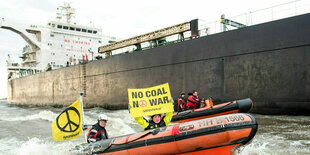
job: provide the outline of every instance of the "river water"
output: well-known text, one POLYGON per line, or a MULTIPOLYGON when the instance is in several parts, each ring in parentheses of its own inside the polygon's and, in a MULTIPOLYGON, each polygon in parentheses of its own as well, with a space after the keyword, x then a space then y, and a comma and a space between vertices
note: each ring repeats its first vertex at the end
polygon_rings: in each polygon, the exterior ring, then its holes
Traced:
MULTIPOLYGON (((53 121, 65 108, 18 106, 7 104, 7 101, 0 101, 0 154, 8 154, 33 155, 42 154, 47 155, 70 154, 69 150, 78 144, 84 143, 84 131, 79 138, 70 141, 58 142, 54 142, 52 139, 51 125, 53 121)), ((250 154, 299 154, 310 154, 310 116, 275 116, 252 114, 257 120, 259 127, 255 139, 249 144, 243 147, 237 152, 235 154, 245 155, 250 154)), ((86 124, 95 124, 98 114, 105 113, 109 118, 106 128, 111 138, 112 137, 143 131, 142 129, 130 116, 127 110, 120 110, 112 111, 99 108, 93 108, 89 109, 85 109, 85 120, 86 124)))

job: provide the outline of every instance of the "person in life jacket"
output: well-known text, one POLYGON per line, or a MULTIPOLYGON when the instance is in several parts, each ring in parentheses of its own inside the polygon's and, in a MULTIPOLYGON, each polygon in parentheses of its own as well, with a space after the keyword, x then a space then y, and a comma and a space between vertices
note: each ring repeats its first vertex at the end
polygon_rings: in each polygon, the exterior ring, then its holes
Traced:
POLYGON ((161 117, 161 114, 152 115, 150 120, 148 120, 141 116, 142 117, 136 117, 135 119, 139 125, 141 125, 144 130, 146 130, 162 127, 168 126, 171 121, 173 115, 173 111, 171 112, 167 112, 165 116, 161 117))
POLYGON ((195 90, 194 89, 193 93, 189 93, 189 96, 187 100, 187 104, 186 105, 189 110, 195 110, 196 108, 196 104, 199 104, 200 102, 200 100, 198 96, 198 92, 195 90))
POLYGON ((89 143, 99 141, 103 139, 108 139, 108 135, 106 130, 105 127, 108 120, 108 117, 104 114, 100 114, 98 118, 98 123, 94 124, 90 130, 89 131, 87 137, 87 142, 89 143))
POLYGON ((185 111, 186 102, 185 101, 185 93, 183 92, 181 92, 180 97, 178 99, 178 105, 177 112, 180 112, 185 111))

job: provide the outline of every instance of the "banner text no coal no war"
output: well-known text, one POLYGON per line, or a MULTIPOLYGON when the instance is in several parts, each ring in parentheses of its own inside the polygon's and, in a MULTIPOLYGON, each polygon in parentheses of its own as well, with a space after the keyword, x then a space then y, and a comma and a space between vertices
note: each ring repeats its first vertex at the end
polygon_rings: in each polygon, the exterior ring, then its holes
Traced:
POLYGON ((148 116, 156 114, 165 113, 173 111, 173 105, 171 101, 170 102, 171 96, 171 95, 168 82, 164 84, 148 88, 138 89, 128 89, 129 104, 131 108, 130 109, 131 117, 135 117, 148 116))

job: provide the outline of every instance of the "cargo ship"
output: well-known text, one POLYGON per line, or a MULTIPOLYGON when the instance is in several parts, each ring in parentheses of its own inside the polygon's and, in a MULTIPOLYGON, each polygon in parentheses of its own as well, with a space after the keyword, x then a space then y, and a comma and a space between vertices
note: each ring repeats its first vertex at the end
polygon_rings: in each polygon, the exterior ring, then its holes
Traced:
POLYGON ((70 6, 70 3, 64 3, 63 5, 58 7, 56 13, 56 19, 49 21, 46 26, 36 25, 24 26, 26 25, 10 22, 3 18, 0 20, 2 29, 10 30, 20 35, 28 44, 22 49, 22 54, 18 57, 22 59, 21 65, 11 61, 10 55, 8 55, 8 79, 18 78, 50 70, 62 68, 67 66, 76 65, 84 62, 98 59, 105 56, 97 53, 97 47, 117 41, 117 38, 105 35, 102 34, 102 29, 88 26, 79 25, 72 21, 75 14, 75 9, 70 6))
POLYGON ((215 104, 245 98, 250 98, 255 102, 251 112, 265 114, 309 114, 310 106, 310 81, 309 77, 310 67, 310 38, 306 36, 310 35, 310 13, 250 26, 244 25, 222 17, 221 24, 235 25, 237 29, 214 34, 202 35, 198 27, 198 20, 194 20, 142 35, 100 46, 97 54, 106 55, 105 59, 82 63, 58 69, 54 69, 23 77, 8 80, 8 102, 14 104, 26 104, 60 106, 66 106, 70 104, 77 98, 80 90, 84 91, 85 107, 103 107, 109 109, 126 109, 128 105, 127 88, 143 88, 169 82, 171 93, 175 99, 183 91, 189 92, 193 90, 198 90, 200 96, 213 97, 215 104), (135 46, 135 51, 128 51, 121 54, 113 55, 113 50, 135 46), (177 35, 179 39, 174 42, 168 42, 165 35, 177 35), (144 43, 148 43, 149 47, 144 47, 144 43), (186 38, 185 32, 190 32, 186 38))

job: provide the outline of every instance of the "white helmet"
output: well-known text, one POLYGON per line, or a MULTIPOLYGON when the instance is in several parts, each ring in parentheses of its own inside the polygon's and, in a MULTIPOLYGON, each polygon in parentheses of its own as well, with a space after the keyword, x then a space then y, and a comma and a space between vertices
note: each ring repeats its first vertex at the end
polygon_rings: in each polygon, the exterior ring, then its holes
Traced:
POLYGON ((108 119, 108 117, 104 114, 100 114, 98 118, 98 121, 104 120, 107 121, 108 119))

